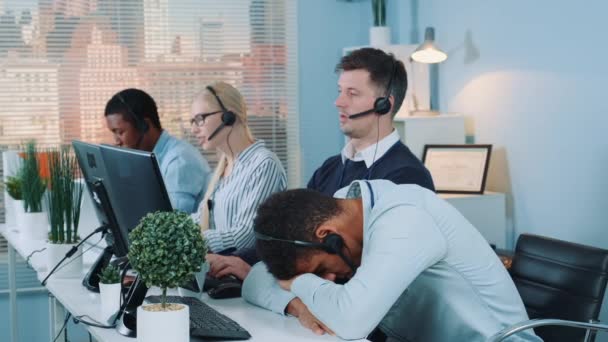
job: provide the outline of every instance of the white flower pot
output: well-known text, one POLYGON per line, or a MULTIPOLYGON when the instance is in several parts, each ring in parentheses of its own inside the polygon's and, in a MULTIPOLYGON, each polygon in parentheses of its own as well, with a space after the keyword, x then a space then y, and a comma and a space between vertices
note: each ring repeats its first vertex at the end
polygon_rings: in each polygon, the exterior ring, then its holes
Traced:
POLYGON ((145 309, 156 305, 159 306, 162 304, 148 304, 137 307, 137 342, 164 342, 168 341, 177 342, 190 342, 189 330, 189 309, 188 305, 176 304, 181 306, 180 310, 170 311, 149 311, 145 309))
POLYGON ((121 287, 120 283, 109 284, 99 283, 100 292, 101 310, 101 317, 107 319, 117 312, 120 307, 121 287))
POLYGON ((24 206, 24 200, 15 200, 11 198, 7 202, 7 215, 6 217, 7 225, 13 227, 16 232, 22 231, 23 221, 23 214, 25 213, 24 206), (8 214, 10 210, 10 215, 8 214))
MULTIPOLYGON (((76 278, 82 276, 82 246, 80 246, 77 252, 63 262, 55 272, 52 277, 63 278, 76 278)), ((55 266, 69 251, 75 244, 56 244, 48 242, 47 245, 47 272, 50 272, 55 266)))
POLYGON ((46 240, 48 236, 49 227, 47 214, 46 212, 28 213, 27 212, 22 214, 22 223, 20 229, 21 237, 27 240, 46 240))
POLYGON ((370 46, 385 46, 391 44, 391 38, 390 27, 384 26, 374 26, 370 28, 370 46))

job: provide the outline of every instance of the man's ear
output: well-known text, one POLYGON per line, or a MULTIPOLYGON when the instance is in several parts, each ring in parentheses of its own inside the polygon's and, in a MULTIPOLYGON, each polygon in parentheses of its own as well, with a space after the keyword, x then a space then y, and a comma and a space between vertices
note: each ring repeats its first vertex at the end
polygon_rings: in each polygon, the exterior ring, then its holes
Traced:
POLYGON ((315 232, 315 236, 320 239, 324 239, 327 235, 331 234, 335 234, 337 233, 337 229, 335 225, 325 223, 321 225, 320 225, 315 232))

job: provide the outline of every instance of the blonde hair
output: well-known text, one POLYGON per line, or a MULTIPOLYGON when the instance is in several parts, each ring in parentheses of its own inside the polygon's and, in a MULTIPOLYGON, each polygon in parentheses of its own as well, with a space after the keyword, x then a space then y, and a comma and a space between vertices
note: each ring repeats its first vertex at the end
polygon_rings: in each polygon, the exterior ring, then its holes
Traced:
MULTIPOLYGON (((245 100, 239 91, 229 84, 221 81, 217 81, 209 85, 203 90, 196 95, 193 101, 203 101, 208 104, 211 110, 220 110, 222 109, 214 95, 209 91, 208 87, 213 88, 224 106, 227 110, 233 112, 237 117, 237 121, 241 121, 245 129, 246 137, 251 141, 255 140, 247 123, 247 112, 245 100)), ((202 208, 200 220, 200 224, 201 232, 209 229, 210 215, 208 204, 207 204, 227 166, 227 157, 224 153, 220 153, 218 164, 208 185, 205 194, 201 203, 202 208)))

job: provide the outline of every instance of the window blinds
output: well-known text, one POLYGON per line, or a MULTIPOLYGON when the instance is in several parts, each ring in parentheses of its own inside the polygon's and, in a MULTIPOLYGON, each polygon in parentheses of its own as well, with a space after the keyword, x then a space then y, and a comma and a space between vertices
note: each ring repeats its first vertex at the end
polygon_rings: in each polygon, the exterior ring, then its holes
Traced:
MULTIPOLYGON (((128 87, 137 87, 151 94, 158 104, 162 126, 173 135, 196 144, 190 133, 189 117, 192 96, 210 82, 224 80, 236 86, 243 94, 247 102, 250 126, 256 138, 265 140, 268 147, 278 155, 288 173, 290 187, 300 184, 298 145, 297 61, 296 2, 287 0, 0 0, 0 137, 0 149, 4 150, 18 145, 29 138, 35 138, 41 147, 69 143, 73 138, 96 143, 111 143, 112 139, 105 126, 103 111, 107 101, 115 92, 128 87)), ((215 154, 205 153, 212 166, 216 161, 215 154)))

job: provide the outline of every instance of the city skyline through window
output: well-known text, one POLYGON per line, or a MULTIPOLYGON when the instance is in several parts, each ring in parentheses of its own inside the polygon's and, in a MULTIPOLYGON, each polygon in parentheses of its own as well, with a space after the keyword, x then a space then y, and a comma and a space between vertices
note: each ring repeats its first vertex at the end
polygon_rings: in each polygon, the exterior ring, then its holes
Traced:
MULTIPOLYGON (((192 97, 211 82, 221 80, 231 83, 242 92, 247 102, 249 122, 255 136, 266 141, 267 145, 279 156, 290 176, 290 185, 299 183, 297 160, 290 161, 287 142, 297 139, 297 98, 296 83, 295 4, 286 0, 0 0, 0 112, 0 145, 4 149, 15 147, 31 138, 35 138, 40 146, 53 146, 70 143, 74 139, 97 143, 112 143, 112 136, 105 126, 103 111, 106 103, 113 94, 125 88, 140 88, 151 94, 157 103, 163 127, 172 134, 196 144, 191 137, 189 121, 192 97)), ((205 153, 213 166, 216 156, 205 153)))

